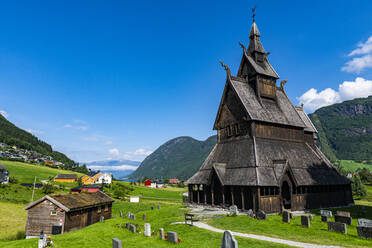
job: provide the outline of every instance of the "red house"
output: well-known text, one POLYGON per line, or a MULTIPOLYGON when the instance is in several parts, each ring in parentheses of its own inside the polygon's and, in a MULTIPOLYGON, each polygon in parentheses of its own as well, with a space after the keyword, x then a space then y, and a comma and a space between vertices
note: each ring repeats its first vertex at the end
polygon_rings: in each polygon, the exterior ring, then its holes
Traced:
POLYGON ((177 184, 180 182, 178 181, 180 180, 176 179, 172 178, 174 179, 169 179, 169 184, 177 184))
POLYGON ((99 191, 103 188, 99 185, 82 185, 71 189, 71 192, 74 193, 80 193, 82 191, 92 193, 94 193, 99 191))
POLYGON ((152 182, 150 179, 148 179, 144 181, 144 185, 147 186, 151 186, 152 182))

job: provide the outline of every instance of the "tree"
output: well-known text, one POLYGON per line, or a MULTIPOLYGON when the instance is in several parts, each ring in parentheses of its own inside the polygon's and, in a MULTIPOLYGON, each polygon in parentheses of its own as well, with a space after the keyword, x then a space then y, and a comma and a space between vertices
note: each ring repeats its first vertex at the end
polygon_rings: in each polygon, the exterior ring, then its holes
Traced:
POLYGON ((46 183, 48 184, 44 184, 42 192, 45 194, 50 194, 54 192, 54 188, 52 184, 46 183))
POLYGON ((355 196, 357 196, 361 197, 367 195, 367 192, 365 186, 362 182, 359 176, 360 175, 354 175, 352 179, 352 191, 355 196))

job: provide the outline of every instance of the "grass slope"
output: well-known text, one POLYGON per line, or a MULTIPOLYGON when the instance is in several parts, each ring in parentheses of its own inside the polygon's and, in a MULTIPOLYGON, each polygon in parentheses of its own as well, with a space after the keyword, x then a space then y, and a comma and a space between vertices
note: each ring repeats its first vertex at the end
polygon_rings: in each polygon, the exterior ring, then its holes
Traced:
POLYGON ((372 165, 370 164, 358 163, 352 160, 340 160, 340 164, 346 171, 350 172, 354 172, 358 169, 361 169, 365 168, 370 171, 372 171, 372 165))
MULTIPOLYGON (((161 210, 150 210, 151 205, 147 204, 127 204, 116 203, 114 206, 114 218, 105 221, 105 223, 97 223, 88 227, 62 235, 57 235, 52 238, 57 248, 84 248, 89 247, 112 248, 112 238, 120 238, 123 242, 123 247, 161 247, 176 246, 164 241, 158 239, 158 234, 150 238, 143 236, 143 226, 144 222, 140 216, 145 212, 147 216, 146 223, 151 223, 152 230, 157 230, 162 227, 166 231, 176 231, 182 241, 176 247, 199 248, 219 247, 222 238, 222 234, 215 233, 184 225, 170 225, 170 223, 183 220, 184 211, 179 206, 174 206, 162 205, 161 210), (137 220, 131 222, 139 225, 141 233, 132 233, 122 227, 130 220, 119 218, 119 208, 125 212, 129 211, 137 213, 137 220)), ((248 239, 237 238, 240 247, 251 247, 255 248, 272 247, 276 248, 289 246, 248 239)), ((22 240, 7 242, 0 242, 0 247, 13 248, 23 248, 36 247, 37 243, 37 239, 32 239, 28 240, 22 240)))
POLYGON ((1 202, 0 200, 0 240, 7 239, 14 239, 18 231, 19 232, 24 232, 25 226, 25 221, 27 213, 27 212, 23 210, 24 204, 18 204, 6 202, 1 202))

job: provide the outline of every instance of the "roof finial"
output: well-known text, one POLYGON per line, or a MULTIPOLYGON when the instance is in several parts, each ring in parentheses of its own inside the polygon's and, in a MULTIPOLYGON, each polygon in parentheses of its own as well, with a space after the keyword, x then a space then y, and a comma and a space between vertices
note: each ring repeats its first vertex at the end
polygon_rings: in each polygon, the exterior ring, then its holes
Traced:
POLYGON ((252 9, 252 14, 253 22, 255 22, 255 11, 257 7, 258 6, 254 6, 252 9))

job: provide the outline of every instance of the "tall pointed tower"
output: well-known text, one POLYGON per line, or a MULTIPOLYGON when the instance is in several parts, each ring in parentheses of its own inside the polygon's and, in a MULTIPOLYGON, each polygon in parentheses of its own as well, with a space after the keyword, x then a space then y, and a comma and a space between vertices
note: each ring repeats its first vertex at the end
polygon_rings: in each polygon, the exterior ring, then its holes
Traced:
POLYGON ((350 180, 340 175, 337 171, 316 145, 316 135, 317 131, 302 107, 294 107, 285 92, 284 87, 286 80, 281 82, 279 88, 276 81, 280 78, 268 61, 268 53, 264 49, 260 39, 260 33, 254 19, 249 36, 250 40, 247 50, 242 43, 243 53, 237 76, 232 76, 229 68, 221 62, 227 72, 227 77, 225 86, 214 125, 214 129, 218 134, 218 142, 201 167, 187 182, 189 189, 189 199, 191 203, 225 206, 236 205, 243 210, 262 210, 269 213, 279 212, 283 209, 299 210, 341 206, 353 203, 350 180))

